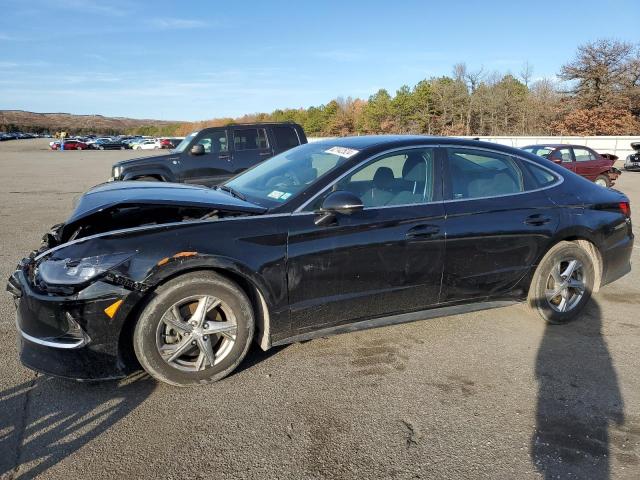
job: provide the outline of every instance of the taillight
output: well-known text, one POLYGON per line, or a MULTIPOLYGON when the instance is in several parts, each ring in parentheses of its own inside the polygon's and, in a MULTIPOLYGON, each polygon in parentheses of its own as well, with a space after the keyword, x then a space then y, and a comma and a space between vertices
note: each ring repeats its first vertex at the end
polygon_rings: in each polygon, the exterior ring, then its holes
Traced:
POLYGON ((623 213, 625 217, 630 218, 631 215, 630 204, 629 202, 620 202, 618 205, 621 212, 622 213, 623 213))

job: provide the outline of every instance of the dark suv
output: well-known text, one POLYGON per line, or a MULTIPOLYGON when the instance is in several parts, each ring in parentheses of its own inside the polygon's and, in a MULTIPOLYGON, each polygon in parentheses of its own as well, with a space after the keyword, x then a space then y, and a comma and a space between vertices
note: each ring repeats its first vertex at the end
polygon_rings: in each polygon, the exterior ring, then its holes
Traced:
POLYGON ((256 123, 252 124, 236 124, 223 127, 208 128, 191 133, 174 149, 165 154, 122 161, 113 165, 111 180, 133 180, 179 182, 207 185, 217 185, 244 170, 277 154, 307 142, 306 136, 301 126, 294 123, 256 123))

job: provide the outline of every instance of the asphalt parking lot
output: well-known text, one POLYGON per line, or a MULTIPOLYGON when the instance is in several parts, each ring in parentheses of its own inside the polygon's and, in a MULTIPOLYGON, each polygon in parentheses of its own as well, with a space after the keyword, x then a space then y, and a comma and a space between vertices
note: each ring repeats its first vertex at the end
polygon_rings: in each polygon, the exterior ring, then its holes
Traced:
MULTIPOLYGON (((237 372, 215 385, 183 390, 158 384, 142 373, 119 382, 81 383, 45 377, 22 367, 17 358, 13 304, 8 294, 0 296, 0 470, 1 478, 111 478, 115 476, 134 478, 446 478, 637 478, 640 467, 640 322, 637 311, 640 304, 640 242, 635 242, 632 273, 597 293, 580 319, 566 326, 548 326, 519 306, 423 321, 320 339, 263 352, 254 348, 237 372)), ((17 260, 37 246, 46 228, 67 218, 75 196, 107 178, 113 161, 142 154, 130 151, 48 151, 44 140, 0 142, 0 281, 8 278, 17 260)), ((640 174, 625 172, 616 186, 630 197, 635 225, 640 225, 640 174)))

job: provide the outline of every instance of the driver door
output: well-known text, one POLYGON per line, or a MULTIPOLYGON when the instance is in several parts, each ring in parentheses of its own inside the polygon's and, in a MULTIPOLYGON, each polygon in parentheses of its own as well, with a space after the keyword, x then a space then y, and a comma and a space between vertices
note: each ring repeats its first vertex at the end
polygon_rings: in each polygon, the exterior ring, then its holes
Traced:
POLYGON ((366 162, 331 186, 300 213, 292 215, 289 234, 287 272, 292 329, 296 334, 368 318, 423 309, 438 302, 445 251, 445 226, 440 177, 440 166, 432 147, 395 152, 366 162), (365 209, 350 215, 337 214, 332 224, 316 226, 317 212, 327 194, 338 190, 346 190, 356 194, 364 201, 365 209))
POLYGON ((201 132, 191 144, 181 155, 180 160, 180 173, 179 178, 182 182, 196 184, 211 186, 220 183, 228 178, 232 175, 231 156, 229 150, 228 133, 227 129, 221 129, 217 130, 209 130, 201 132), (202 145, 204 148, 204 155, 195 155, 191 153, 191 148, 196 145, 202 145))

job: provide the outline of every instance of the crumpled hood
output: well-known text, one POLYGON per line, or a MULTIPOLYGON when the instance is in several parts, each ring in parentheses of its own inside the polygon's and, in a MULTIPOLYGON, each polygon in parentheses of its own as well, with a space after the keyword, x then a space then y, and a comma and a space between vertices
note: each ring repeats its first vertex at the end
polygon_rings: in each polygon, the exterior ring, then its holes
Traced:
POLYGON ((158 205, 192 207, 200 207, 223 210, 230 212, 253 214, 263 213, 267 209, 257 205, 234 197, 225 192, 205 187, 182 184, 157 182, 125 181, 105 183, 92 188, 80 198, 71 216, 66 223, 71 224, 83 218, 112 207, 134 205, 158 205))

